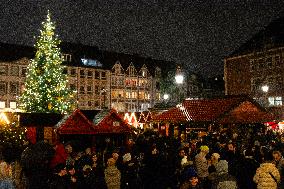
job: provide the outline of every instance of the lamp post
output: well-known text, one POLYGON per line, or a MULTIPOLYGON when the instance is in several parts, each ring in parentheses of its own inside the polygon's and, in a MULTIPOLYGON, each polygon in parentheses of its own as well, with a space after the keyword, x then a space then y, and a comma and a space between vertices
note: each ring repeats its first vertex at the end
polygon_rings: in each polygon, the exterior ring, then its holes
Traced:
POLYGON ((181 67, 179 66, 177 66, 175 78, 175 80, 178 86, 179 94, 177 94, 179 97, 178 101, 179 99, 180 103, 181 101, 183 97, 182 97, 183 95, 181 94, 182 88, 181 90, 182 85, 184 82, 184 76, 181 70, 181 67))
POLYGON ((265 95, 264 100, 264 105, 267 106, 268 106, 268 103, 267 100, 268 102, 267 98, 267 94, 269 90, 269 86, 267 85, 263 85, 261 88, 265 95))

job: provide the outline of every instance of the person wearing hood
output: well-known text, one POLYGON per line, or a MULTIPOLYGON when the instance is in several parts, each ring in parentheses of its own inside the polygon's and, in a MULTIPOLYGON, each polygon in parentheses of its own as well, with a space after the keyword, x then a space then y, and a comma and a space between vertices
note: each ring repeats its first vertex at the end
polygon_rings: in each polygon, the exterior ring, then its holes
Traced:
POLYGON ((113 158, 109 158, 107 162, 107 167, 104 172, 105 174, 105 179, 107 186, 108 189, 120 189, 121 181, 121 174, 119 170, 117 168, 115 164, 116 164, 116 160, 113 158))
POLYGON ((237 182, 234 176, 230 175, 228 172, 228 162, 225 160, 221 160, 217 163, 216 168, 217 176, 215 180, 214 180, 212 185, 212 189, 238 189, 237 182))
POLYGON ((253 180, 257 185, 257 189, 277 189, 277 183, 281 182, 280 181, 280 174, 278 170, 273 162, 273 157, 271 152, 267 150, 263 151, 263 158, 264 162, 260 164, 260 166, 256 171, 255 176, 254 174, 253 180))

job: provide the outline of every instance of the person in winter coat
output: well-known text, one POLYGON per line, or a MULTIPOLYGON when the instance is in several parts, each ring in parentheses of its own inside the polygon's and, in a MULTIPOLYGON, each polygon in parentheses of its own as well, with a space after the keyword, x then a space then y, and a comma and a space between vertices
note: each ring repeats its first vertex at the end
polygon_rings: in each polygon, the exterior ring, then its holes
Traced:
POLYGON ((277 168, 280 174, 280 180, 281 178, 279 185, 279 187, 277 188, 284 189, 284 157, 283 159, 282 155, 280 151, 273 151, 273 157, 274 161, 273 162, 277 168))
POLYGON ((265 151, 263 154, 263 159, 264 161, 256 171, 256 173, 253 178, 253 180, 257 185, 257 189, 277 189, 277 184, 280 180, 280 174, 278 170, 274 164, 272 162, 273 158, 271 152, 269 151, 265 151))
POLYGON ((237 182, 234 176, 233 176, 228 173, 228 162, 225 160, 221 160, 217 163, 216 168, 217 176, 215 180, 214 180, 212 185, 212 189, 237 189, 237 182))
POLYGON ((115 159, 111 158, 109 158, 107 162, 107 167, 104 172, 105 174, 105 179, 107 186, 108 189, 120 189, 121 181, 121 174, 120 172, 115 165, 116 162, 115 159))
POLYGON ((256 189, 257 185, 256 184, 253 180, 253 178, 255 174, 257 169, 260 165, 259 162, 256 161, 253 156, 253 152, 251 148, 247 148, 249 149, 244 150, 244 157, 237 163, 236 178, 240 189, 256 189))
POLYGON ((200 181, 205 188, 207 187, 208 183, 208 178, 209 174, 208 169, 208 163, 206 157, 206 156, 209 152, 209 150, 208 146, 202 146, 200 147, 200 151, 195 157, 195 164, 197 172, 198 178, 199 176, 200 181))
POLYGON ((203 189, 203 188, 200 184, 197 174, 193 167, 190 167, 186 169, 183 174, 183 177, 185 177, 185 181, 181 184, 180 189, 203 189))
POLYGON ((48 180, 49 189, 68 189, 68 184, 66 175, 67 175, 66 167, 65 164, 59 163, 61 164, 57 164, 54 169, 54 173, 51 177, 49 181, 48 180))

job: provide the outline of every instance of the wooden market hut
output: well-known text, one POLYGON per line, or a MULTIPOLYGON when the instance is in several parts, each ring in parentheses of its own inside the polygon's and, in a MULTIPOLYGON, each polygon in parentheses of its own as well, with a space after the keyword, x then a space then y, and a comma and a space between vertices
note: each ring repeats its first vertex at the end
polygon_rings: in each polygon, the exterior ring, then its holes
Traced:
POLYGON ((169 110, 153 117, 152 121, 159 125, 160 130, 165 130, 166 134, 169 135, 176 130, 173 130, 176 128, 177 132, 185 131, 193 129, 203 129, 207 130, 209 126, 222 127, 227 127, 233 125, 256 124, 262 123, 276 119, 276 117, 268 112, 256 102, 252 99, 246 96, 227 96, 222 98, 206 99, 189 99, 169 110))
POLYGON ((107 147, 107 145, 116 146, 120 146, 126 143, 128 138, 132 135, 132 129, 114 109, 94 110, 81 110, 77 109, 70 115, 64 117, 56 126, 56 133, 58 133, 60 139, 65 141, 72 140, 80 141, 86 145, 84 146, 95 146, 98 150, 103 149, 107 147))
POLYGON ((18 112, 19 120, 19 125, 26 128, 26 136, 29 142, 33 144, 34 144, 38 141, 45 140, 49 142, 49 143, 53 143, 56 137, 56 136, 53 129, 54 125, 55 125, 62 119, 63 115, 55 113, 30 113, 18 112))

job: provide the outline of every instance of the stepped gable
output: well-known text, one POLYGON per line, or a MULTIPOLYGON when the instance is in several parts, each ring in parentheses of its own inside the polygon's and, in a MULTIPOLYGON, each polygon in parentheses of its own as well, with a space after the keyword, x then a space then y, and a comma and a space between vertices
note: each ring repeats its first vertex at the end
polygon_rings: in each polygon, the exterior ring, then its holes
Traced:
POLYGON ((269 24, 262 30, 257 33, 250 39, 242 45, 235 51, 230 55, 229 56, 229 57, 233 57, 246 54, 251 53, 255 51, 260 51, 266 48, 272 48, 283 47, 284 45, 284 16, 282 16, 275 20, 274 20, 269 24))

